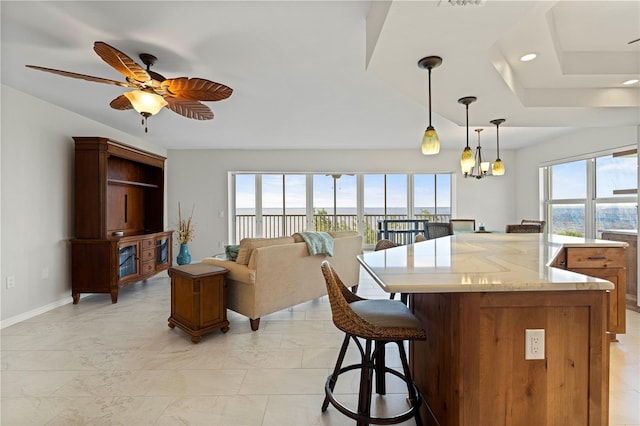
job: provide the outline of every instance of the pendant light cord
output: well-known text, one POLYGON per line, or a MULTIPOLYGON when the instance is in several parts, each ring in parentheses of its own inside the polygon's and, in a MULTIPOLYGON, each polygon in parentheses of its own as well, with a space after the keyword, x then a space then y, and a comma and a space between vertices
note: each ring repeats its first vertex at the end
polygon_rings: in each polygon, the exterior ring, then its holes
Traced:
POLYGON ((497 133, 496 135, 497 153, 497 158, 500 159, 499 146, 499 122, 496 126, 497 133))
POLYGON ((429 114, 429 127, 432 127, 431 114, 431 67, 429 67, 428 70, 428 94, 429 114))
POLYGON ((468 104, 466 104, 466 143, 466 147, 469 148, 469 128, 468 109, 468 104))

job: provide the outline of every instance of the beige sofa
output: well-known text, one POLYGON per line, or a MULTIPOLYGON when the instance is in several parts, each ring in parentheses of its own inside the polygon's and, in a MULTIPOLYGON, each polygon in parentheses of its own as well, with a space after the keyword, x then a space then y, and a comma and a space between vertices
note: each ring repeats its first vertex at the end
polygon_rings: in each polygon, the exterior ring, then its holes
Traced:
POLYGON ((353 232, 332 232, 334 248, 332 257, 322 254, 310 256, 306 243, 296 236, 267 239, 243 239, 240 244, 237 260, 233 261, 220 259, 216 257, 204 258, 202 262, 226 268, 229 272, 226 277, 227 281, 227 308, 249 317, 252 330, 257 330, 262 316, 326 295, 326 286, 320 267, 321 262, 326 259, 332 264, 345 284, 350 287, 358 285, 360 268, 356 256, 362 253, 362 237, 353 232))

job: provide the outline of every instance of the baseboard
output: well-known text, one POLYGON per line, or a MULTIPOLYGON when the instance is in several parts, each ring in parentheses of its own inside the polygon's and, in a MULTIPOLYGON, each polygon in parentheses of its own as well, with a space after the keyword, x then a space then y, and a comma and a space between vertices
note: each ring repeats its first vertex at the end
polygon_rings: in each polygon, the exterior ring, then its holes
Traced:
MULTIPOLYGON (((0 330, 15 324, 29 319, 59 307, 72 303, 73 301, 72 297, 69 296, 32 310, 1 321, 0 322, 0 330)), ((158 278, 165 278, 169 277, 167 270, 161 272, 148 280, 152 280, 158 278)), ((80 294, 81 299, 92 295, 93 293, 80 294)))
MULTIPOLYGON (((74 301, 69 295, 64 298, 59 300, 37 308, 32 310, 1 321, 0 322, 0 330, 10 326, 15 324, 29 319, 54 309, 71 303, 74 301)), ((84 296, 90 296, 88 294, 84 296)))

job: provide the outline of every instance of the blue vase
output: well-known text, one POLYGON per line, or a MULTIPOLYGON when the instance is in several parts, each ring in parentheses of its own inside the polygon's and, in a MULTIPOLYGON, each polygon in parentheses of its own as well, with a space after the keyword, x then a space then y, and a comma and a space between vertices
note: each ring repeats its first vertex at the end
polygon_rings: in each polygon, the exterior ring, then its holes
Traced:
POLYGON ((181 265, 190 264, 191 262, 191 256, 188 249, 188 245, 186 244, 180 244, 180 247, 179 252, 176 259, 178 264, 181 265))

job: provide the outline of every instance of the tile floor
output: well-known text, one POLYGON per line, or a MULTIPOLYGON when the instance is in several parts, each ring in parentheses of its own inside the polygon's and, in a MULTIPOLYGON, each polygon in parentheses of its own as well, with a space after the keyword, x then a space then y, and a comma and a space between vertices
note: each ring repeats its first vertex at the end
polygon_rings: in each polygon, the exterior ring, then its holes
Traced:
MULTIPOLYGON (((354 425, 332 407, 324 414, 319 410, 323 399, 323 385, 335 361, 343 336, 332 324, 328 299, 322 298, 264 317, 258 332, 252 332, 246 318, 229 311, 230 329, 229 333, 212 332, 195 345, 181 330, 167 328, 167 318, 170 312, 170 287, 168 278, 162 277, 122 289, 118 304, 111 305, 109 295, 93 295, 82 299, 78 305, 67 305, 1 330, 1 425, 280 425, 354 425)), ((640 425, 640 314, 627 310, 628 333, 611 346, 611 426, 640 425)), ((401 383, 390 383, 381 410, 399 410, 404 401, 401 383)), ((360 293, 367 297, 387 297, 363 272, 360 293)), ((338 391, 352 402, 357 391, 356 376, 344 381, 338 391)), ((387 362, 400 366, 390 347, 387 362)))

